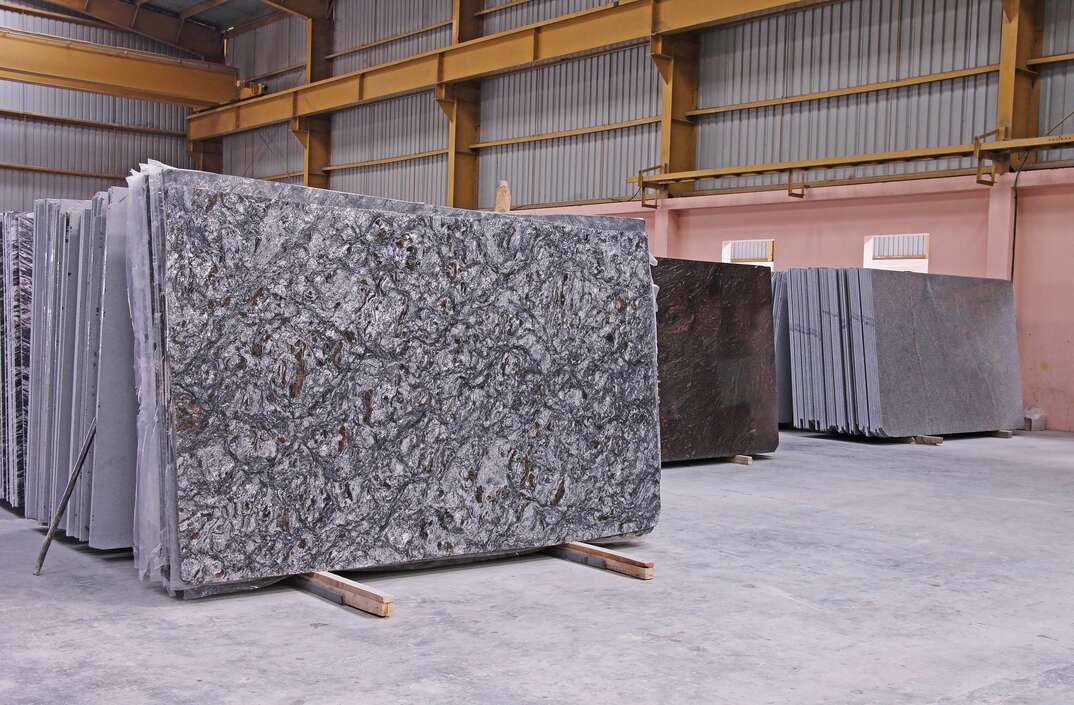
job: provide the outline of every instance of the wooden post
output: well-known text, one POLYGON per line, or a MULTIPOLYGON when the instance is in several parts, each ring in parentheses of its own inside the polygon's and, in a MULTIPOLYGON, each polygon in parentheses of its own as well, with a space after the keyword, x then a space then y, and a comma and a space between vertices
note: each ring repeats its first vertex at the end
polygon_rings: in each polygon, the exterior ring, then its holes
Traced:
MULTIPOLYGON (((666 172, 690 171, 696 168, 696 126, 687 116, 688 112, 697 108, 699 52, 697 38, 690 36, 677 36, 673 37, 658 35, 650 39, 650 54, 661 76, 662 98, 660 149, 660 160, 666 172)), ((669 194, 673 196, 683 195, 694 188, 690 183, 670 184, 669 194)))

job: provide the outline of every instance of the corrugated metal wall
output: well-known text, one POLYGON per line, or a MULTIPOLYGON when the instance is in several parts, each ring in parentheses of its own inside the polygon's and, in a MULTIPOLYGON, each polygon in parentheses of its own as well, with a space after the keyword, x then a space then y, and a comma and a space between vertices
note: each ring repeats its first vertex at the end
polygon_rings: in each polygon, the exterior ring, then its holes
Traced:
MULTIPOLYGON (((608 0, 529 0, 484 15, 483 34, 492 34, 556 17, 562 15, 605 5, 614 4, 608 0)), ((487 9, 506 4, 506 0, 485 0, 482 8, 487 9)))
MULTIPOLYGON (((332 137, 330 162, 335 165, 356 163, 446 149, 448 123, 430 91, 360 106, 331 114, 332 137)), ((332 172, 330 179, 333 189, 401 199, 442 204, 446 197, 446 156, 434 156, 391 164, 371 166, 332 172)))
MULTIPOLYGON (((1074 117, 1066 118, 1074 109, 1074 62, 1040 65, 1040 99, 1039 130, 1042 135, 1052 130, 1057 134, 1074 133, 1074 117)), ((1042 54, 1046 56, 1074 52, 1074 4, 1068 0, 1044 0, 1044 30, 1042 54)), ((1074 149, 1039 152, 1039 161, 1063 161, 1074 160, 1074 149)))
MULTIPOLYGON (((1001 0, 849 0, 711 30, 703 35, 699 98, 700 108, 790 96, 998 63, 1001 0)), ((997 74, 989 74, 897 89, 782 106, 737 111, 702 117, 698 123, 698 167, 708 168, 969 143, 975 135, 994 128, 997 74)), ((810 173, 810 181, 970 167, 971 159, 896 164, 810 173)), ((699 182, 700 189, 769 185, 786 182, 785 174, 699 182)))
MULTIPOLYGON (((334 52, 344 51, 402 34, 451 21, 452 0, 338 0, 335 5, 334 52)), ((334 58, 332 62, 333 75, 338 75, 389 62, 449 45, 451 38, 450 25, 388 42, 334 58)))
MULTIPOLYGON (((147 51, 175 57, 192 56, 188 53, 130 32, 36 16, 0 8, 0 27, 23 31, 50 35, 109 46, 147 51)), ((6 0, 6 4, 38 7, 19 0, 6 0)))
MULTIPOLYGON (((191 165, 182 136, 153 135, 120 130, 57 124, 34 120, 0 117, 0 162, 4 163, 123 176, 149 158, 184 167, 191 165)), ((185 107, 9 81, 0 81, 0 109, 111 124, 151 128, 182 133, 189 109, 185 107)), ((30 209, 35 198, 88 198, 98 191, 123 182, 95 178, 0 169, 0 209, 30 209)), ((0 27, 176 56, 182 52, 130 33, 19 13, 0 9, 0 27)))
POLYGON ((278 124, 223 137, 223 173, 240 176, 254 178, 277 177, 287 173, 301 172, 303 168, 303 151, 300 141, 291 133, 288 124, 278 124))
POLYGON ((240 77, 244 80, 254 79, 266 85, 266 90, 272 92, 300 85, 304 82, 304 72, 306 32, 304 19, 295 16, 290 17, 236 35, 228 41, 227 54, 227 63, 237 68, 240 77), (285 69, 298 66, 282 73, 275 73, 285 69))
MULTIPOLYGON (((645 47, 631 47, 605 54, 486 79, 482 84, 481 141, 492 141, 581 128, 658 116, 660 111, 660 80, 645 47)), ((538 142, 524 142, 482 149, 480 155, 479 206, 494 206, 496 184, 502 179, 509 181, 515 206, 571 201, 631 197, 635 188, 626 183, 626 176, 659 161, 659 125, 647 125, 538 142)))

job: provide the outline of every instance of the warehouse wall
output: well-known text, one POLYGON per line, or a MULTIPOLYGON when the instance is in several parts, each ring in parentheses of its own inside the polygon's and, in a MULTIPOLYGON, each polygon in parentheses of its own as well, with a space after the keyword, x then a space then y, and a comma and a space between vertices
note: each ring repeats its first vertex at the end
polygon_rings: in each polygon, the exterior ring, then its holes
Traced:
MULTIPOLYGON (((849 0, 715 29, 702 34, 699 97, 699 108, 737 105, 754 101, 788 97, 996 64, 1000 50, 1001 0, 915 0, 904 2, 881 0, 849 0)), ((994 128, 998 76, 997 72, 881 91, 785 105, 736 110, 701 117, 698 122, 698 168, 767 163, 971 143, 974 136, 994 128)), ((955 159, 809 172, 812 181, 971 167, 971 159, 955 159)), ((700 182, 698 189, 732 188, 786 183, 786 175, 774 174, 700 182)))
POLYGON ((449 45, 451 40, 450 24, 452 8, 451 0, 338 0, 335 4, 334 27, 334 53, 347 52, 332 59, 332 69, 334 76, 393 61, 449 45))
POLYGON ((1025 405, 1042 407, 1051 429, 1074 431, 1074 321, 1062 303, 1074 299, 1074 279, 1069 275, 1074 256, 1074 238, 1070 238, 1070 209, 1074 199, 1074 168, 1025 171, 1020 177, 1017 202, 1012 194, 1013 175, 1004 176, 994 188, 978 185, 973 176, 922 179, 915 181, 836 186, 810 191, 804 200, 792 199, 777 191, 688 197, 661 202, 660 209, 640 209, 636 203, 605 204, 545 209, 533 212, 603 214, 645 218, 653 255, 720 262, 724 241, 741 239, 775 239, 775 269, 810 266, 862 266, 866 238, 880 234, 930 233, 930 273, 1008 278, 1011 270, 1010 251, 1014 249, 1015 293, 1025 405))
POLYGON ((303 169, 303 150, 301 145, 291 132, 287 124, 278 124, 223 137, 223 171, 227 174, 252 178, 270 178, 301 183, 301 173, 303 169), (299 173, 297 181, 284 175, 299 173))
POLYGON ((264 84, 269 93, 303 84, 305 77, 305 58, 306 28, 304 19, 295 16, 289 17, 236 35, 227 41, 227 63, 238 70, 240 79, 264 84))
MULTIPOLYGON (((185 150, 185 119, 190 110, 185 107, 9 81, 0 81, 0 110, 159 130, 172 134, 146 134, 129 130, 61 124, 0 114, 0 209, 30 210, 35 198, 47 197, 85 199, 110 186, 121 185, 123 176, 148 157, 179 166, 191 166, 185 150), (12 169, 10 164, 49 169, 75 170, 116 177, 111 179, 34 172, 12 169)), ((29 15, 0 9, 0 27, 53 35, 116 47, 153 51, 175 56, 181 52, 129 33, 29 15)))
MULTIPOLYGON (((1074 108, 1074 63, 1066 62, 1039 66, 1041 99, 1038 125, 1040 134, 1052 132, 1059 134, 1074 132, 1074 118, 1067 117, 1074 108)), ((1046 56, 1074 52, 1074 4, 1067 0, 1044 0, 1044 26, 1042 55, 1046 56)), ((1074 148, 1041 153, 1040 161, 1065 161, 1074 160, 1074 148)))
MULTIPOLYGON (((660 80, 645 46, 634 46, 599 55, 495 77, 481 82, 481 142, 504 140, 660 116, 660 80)), ((585 200, 628 199, 634 194, 636 188, 626 183, 626 176, 659 162, 659 124, 650 124, 621 129, 539 141, 521 142, 481 149, 479 160, 479 207, 493 207, 497 182, 508 180, 515 205, 530 205, 585 200)))
POLYGON ((335 165, 361 165, 330 172, 330 185, 332 189, 405 200, 442 204, 446 201, 448 123, 430 91, 360 106, 335 113, 331 117, 332 138, 330 162, 335 165), (383 158, 419 155, 427 155, 419 158, 385 164, 367 164, 383 158))
POLYGON ((608 0, 532 0, 518 4, 511 3, 505 0, 484 0, 483 9, 497 8, 483 16, 484 20, 483 28, 484 34, 493 34, 571 13, 611 4, 608 0))

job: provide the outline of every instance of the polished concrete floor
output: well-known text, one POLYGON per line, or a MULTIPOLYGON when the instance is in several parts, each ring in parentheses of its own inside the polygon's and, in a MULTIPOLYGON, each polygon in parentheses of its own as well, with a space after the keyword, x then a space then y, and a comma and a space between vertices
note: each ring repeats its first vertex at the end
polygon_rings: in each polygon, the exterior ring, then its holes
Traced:
POLYGON ((941 446, 875 445, 791 432, 776 453, 747 467, 729 464, 672 467, 664 472, 662 521, 655 533, 626 550, 656 562, 656 579, 648 583, 540 555, 473 566, 361 578, 396 595, 396 614, 387 620, 361 615, 285 586, 258 593, 189 602, 177 601, 136 580, 127 554, 103 554, 66 542, 54 546, 40 578, 29 574, 43 531, 33 523, 0 509, 0 703, 152 704, 458 703, 467 705, 549 703, 833 704, 1068 705, 1074 702, 1074 435, 1051 433, 949 440, 941 446))

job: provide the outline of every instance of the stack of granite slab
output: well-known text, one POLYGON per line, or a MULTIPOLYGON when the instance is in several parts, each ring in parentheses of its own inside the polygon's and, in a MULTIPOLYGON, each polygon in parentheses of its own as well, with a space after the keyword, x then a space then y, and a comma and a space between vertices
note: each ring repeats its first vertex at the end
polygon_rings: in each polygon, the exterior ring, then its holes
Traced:
POLYGON ((812 268, 791 270, 788 275, 788 302, 794 423, 798 428, 879 437, 901 437, 982 432, 1018 427, 1023 415, 1012 286, 1008 281, 880 270, 812 268))
POLYGON ((772 288, 769 269, 758 266, 661 258, 653 269, 653 279, 658 288, 658 333, 662 461, 667 462, 720 458, 775 451, 779 441, 775 373, 772 288))
POLYGON ((29 383, 30 308, 33 244, 33 220, 31 214, 10 211, 0 213, 0 242, 2 246, 2 281, 0 285, 3 324, 0 333, 2 337, 2 385, 3 389, 2 412, 4 454, 0 460, 3 469, 0 484, 0 498, 14 508, 22 507, 24 496, 23 484, 25 461, 29 383))
POLYGON ((655 302, 642 221, 603 218, 531 217, 461 211, 150 165, 129 179, 128 262, 139 402, 135 556, 140 574, 185 597, 242 589, 303 572, 409 565, 521 552, 573 540, 589 541, 647 533, 658 519, 660 471, 655 302))
POLYGON ((778 424, 792 424, 794 417, 793 409, 790 346, 790 334, 788 321, 787 272, 772 271, 772 307, 775 353, 775 375, 778 403, 778 424))
POLYGON ((131 356, 132 335, 122 338, 122 321, 130 330, 130 317, 126 304, 125 241, 110 242, 108 222, 110 209, 122 224, 126 222, 126 208, 114 209, 112 202, 121 189, 112 189, 86 201, 38 200, 32 222, 32 309, 28 355, 28 428, 25 466, 25 516, 48 524, 58 511, 73 469, 95 419, 99 419, 96 437, 79 475, 59 525, 66 535, 100 549, 130 547, 133 533, 134 453, 129 451, 127 460, 109 455, 109 430, 116 429, 132 449, 136 442, 134 383, 131 356), (127 399, 127 410, 117 400, 127 399), (118 254, 119 260, 105 267, 118 254), (109 333, 102 336, 102 324, 109 333))

